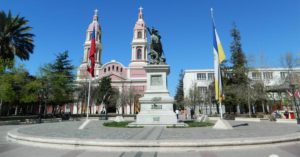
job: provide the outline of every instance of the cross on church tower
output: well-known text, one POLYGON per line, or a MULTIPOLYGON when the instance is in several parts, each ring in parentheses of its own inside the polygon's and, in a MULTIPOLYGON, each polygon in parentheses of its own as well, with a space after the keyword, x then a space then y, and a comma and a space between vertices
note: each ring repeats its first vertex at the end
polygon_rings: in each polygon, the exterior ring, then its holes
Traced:
POLYGON ((94 11, 94 15, 98 16, 98 9, 95 9, 94 11))
POLYGON ((139 7, 139 19, 142 19, 143 18, 142 13, 143 8, 141 7, 139 7))

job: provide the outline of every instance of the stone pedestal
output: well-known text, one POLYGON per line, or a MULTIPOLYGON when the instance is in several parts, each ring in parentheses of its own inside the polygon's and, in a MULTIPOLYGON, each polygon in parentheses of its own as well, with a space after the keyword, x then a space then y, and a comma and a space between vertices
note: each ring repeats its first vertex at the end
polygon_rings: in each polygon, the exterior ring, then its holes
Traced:
POLYGON ((178 125, 176 115, 173 110, 173 105, 174 101, 173 97, 170 97, 169 92, 167 86, 167 76, 170 71, 170 66, 166 65, 148 65, 144 67, 147 75, 147 87, 143 97, 138 100, 140 100, 141 108, 139 113, 136 118, 136 122, 131 124, 132 125, 144 126, 147 125, 178 125))

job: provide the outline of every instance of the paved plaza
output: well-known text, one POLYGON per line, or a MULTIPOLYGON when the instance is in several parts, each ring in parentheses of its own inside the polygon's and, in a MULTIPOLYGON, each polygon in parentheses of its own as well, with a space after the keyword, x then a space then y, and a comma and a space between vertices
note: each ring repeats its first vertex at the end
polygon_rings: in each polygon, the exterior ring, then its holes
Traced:
POLYGON ((30 135, 46 137, 76 138, 93 139, 121 139, 126 140, 130 139, 141 140, 184 140, 207 139, 221 139, 244 138, 271 137, 274 136, 279 136, 297 133, 300 132, 300 127, 294 124, 280 124, 268 121, 264 122, 243 122, 229 121, 232 126, 238 126, 231 130, 216 130, 211 127, 182 128, 151 127, 137 128, 121 128, 103 127, 102 124, 105 121, 93 120, 86 126, 85 130, 78 130, 79 126, 84 122, 82 121, 67 122, 55 123, 48 123, 29 126, 23 128, 18 130, 20 133, 30 135), (248 123, 248 126, 238 125, 248 123))
MULTIPOLYGON (((282 135, 293 134, 299 132, 300 130, 299 126, 292 124, 280 124, 269 122, 261 122, 257 123, 253 122, 246 126, 235 127, 234 130, 229 131, 213 130, 210 128, 172 128, 156 127, 134 128, 112 128, 102 127, 103 121, 97 121, 93 121, 83 130, 77 130, 83 121, 54 123, 30 125, 0 126, 0 157, 29 156, 50 157, 82 157, 87 156, 91 157, 95 156, 112 157, 179 157, 183 156, 212 157, 239 157, 243 156, 247 157, 251 157, 255 156, 260 157, 269 157, 271 155, 282 157, 296 157, 300 156, 300 142, 297 141, 285 143, 262 145, 253 145, 230 147, 204 147, 195 149, 185 148, 184 147, 176 149, 162 148, 154 148, 151 150, 146 150, 142 148, 120 148, 113 150, 109 148, 100 149, 82 149, 79 147, 75 147, 69 148, 59 145, 56 147, 48 147, 36 145, 26 145, 13 142, 7 141, 6 136, 9 131, 17 129, 23 134, 42 137, 79 138, 93 140, 102 139, 110 140, 108 139, 116 140, 120 139, 127 140, 162 140, 166 139, 181 140, 215 139, 236 138, 240 138, 246 135, 250 138, 256 138, 261 136, 276 137, 282 135)), ((233 125, 237 125, 244 122, 229 121, 233 125)))

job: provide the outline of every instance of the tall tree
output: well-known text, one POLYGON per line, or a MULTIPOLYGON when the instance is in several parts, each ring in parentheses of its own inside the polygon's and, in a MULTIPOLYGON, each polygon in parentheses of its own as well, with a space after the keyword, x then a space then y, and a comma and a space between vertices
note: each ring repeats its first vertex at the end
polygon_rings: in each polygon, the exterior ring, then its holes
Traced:
POLYGON ((233 39, 233 40, 230 47, 231 55, 232 70, 233 76, 231 79, 233 83, 238 84, 236 83, 243 84, 247 84, 248 80, 247 73, 247 69, 246 64, 247 66, 247 61, 244 53, 242 49, 241 38, 240 33, 235 24, 234 24, 233 28, 231 31, 231 35, 233 39))
POLYGON ((14 16, 12 15, 10 11, 9 11, 7 15, 4 11, 0 11, 0 22, 1 20, 0 29, 0 59, 2 63, 7 63, 7 60, 14 60, 15 56, 16 56, 22 60, 28 60, 30 56, 33 52, 34 47, 33 40, 34 35, 30 32, 32 29, 32 27, 28 26, 28 21, 23 17, 18 16, 20 15, 14 16))
POLYGON ((113 94, 113 90, 111 84, 111 79, 108 77, 103 77, 99 83, 98 101, 98 103, 103 104, 106 109, 108 104, 109 106, 110 102, 110 98, 113 94))
POLYGON ((235 24, 234 23, 231 33, 233 40, 231 43, 230 49, 231 53, 231 60, 230 60, 232 65, 231 72, 229 70, 230 75, 227 76, 229 77, 225 82, 224 80, 225 85, 224 89, 225 93, 225 98, 224 102, 226 106, 226 108, 235 111, 236 104, 237 105, 241 105, 243 108, 247 103, 247 94, 245 94, 245 91, 248 91, 248 83, 249 81, 247 75, 248 70, 247 65, 247 61, 244 53, 242 49, 241 38, 240 33, 235 24))
POLYGON ((179 76, 179 81, 177 86, 175 98, 177 108, 178 107, 183 107, 184 105, 184 93, 183 84, 184 72, 182 69, 179 76))
POLYGON ((60 106, 67 103, 72 102, 73 98, 74 84, 73 85, 74 80, 74 76, 73 71, 74 68, 69 59, 68 52, 69 51, 65 51, 63 52, 58 54, 54 63, 50 63, 46 65, 42 68, 42 76, 46 82, 44 84, 46 91, 47 89, 47 94, 48 100, 52 105, 54 114, 56 111, 57 105, 60 106))
POLYGON ((190 106, 192 106, 194 110, 196 109, 196 105, 199 105, 199 109, 200 107, 200 103, 203 102, 204 99, 202 98, 204 98, 202 94, 201 96, 200 90, 197 86, 196 83, 193 83, 193 84, 189 90, 189 94, 188 95, 185 99, 186 101, 189 105, 190 106))

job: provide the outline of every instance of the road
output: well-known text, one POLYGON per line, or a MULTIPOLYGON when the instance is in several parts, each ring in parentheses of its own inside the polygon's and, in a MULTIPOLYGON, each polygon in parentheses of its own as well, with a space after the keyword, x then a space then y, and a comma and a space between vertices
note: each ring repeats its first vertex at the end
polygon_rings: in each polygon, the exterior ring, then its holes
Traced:
POLYGON ((188 148, 175 150, 159 150, 153 149, 153 151, 144 151, 141 149, 136 150, 128 149, 129 150, 123 149, 112 150, 106 149, 100 150, 90 149, 86 150, 78 149, 50 148, 41 147, 35 146, 29 146, 15 143, 7 141, 6 137, 7 131, 22 126, 20 125, 7 125, 5 126, 0 126, 0 157, 66 157, 130 157, 255 157, 300 157, 300 141, 296 142, 281 144, 251 146, 219 148, 204 148, 193 150, 188 148))

